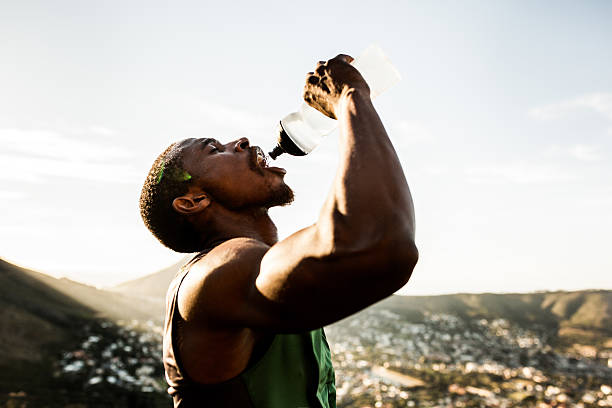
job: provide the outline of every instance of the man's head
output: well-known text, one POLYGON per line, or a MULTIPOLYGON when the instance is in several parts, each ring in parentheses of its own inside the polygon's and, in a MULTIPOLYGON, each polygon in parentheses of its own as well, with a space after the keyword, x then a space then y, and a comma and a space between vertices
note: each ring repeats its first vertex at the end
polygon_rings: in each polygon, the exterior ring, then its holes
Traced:
POLYGON ((243 138, 223 145, 215 139, 187 139, 169 146, 154 162, 143 187, 140 199, 140 208, 142 217, 149 230, 166 246, 178 252, 194 252, 204 249, 201 245, 209 239, 208 234, 223 234, 224 224, 221 220, 228 215, 250 214, 276 206, 291 203, 294 194, 282 179, 286 171, 280 168, 267 166, 264 153, 257 147, 250 147, 248 139, 243 138))

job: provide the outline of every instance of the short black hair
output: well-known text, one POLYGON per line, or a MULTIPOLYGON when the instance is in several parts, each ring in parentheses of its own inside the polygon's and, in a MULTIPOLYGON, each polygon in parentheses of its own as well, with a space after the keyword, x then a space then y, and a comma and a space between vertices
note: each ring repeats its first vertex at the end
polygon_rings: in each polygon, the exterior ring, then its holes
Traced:
POLYGON ((182 149, 178 148, 175 142, 157 157, 148 174, 142 189, 139 203, 141 216, 146 226, 163 245, 177 252, 188 253, 199 251, 202 240, 202 235, 189 220, 187 216, 180 214, 173 209, 172 204, 175 198, 185 194, 194 180, 190 174, 184 170, 182 149))

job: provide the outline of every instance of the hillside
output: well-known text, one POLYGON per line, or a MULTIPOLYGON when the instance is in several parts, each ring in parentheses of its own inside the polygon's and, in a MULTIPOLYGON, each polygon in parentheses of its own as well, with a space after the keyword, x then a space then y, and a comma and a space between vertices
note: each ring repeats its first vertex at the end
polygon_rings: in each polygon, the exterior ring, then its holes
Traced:
POLYGON ((33 272, 24 270, 0 260, 0 357, 1 361, 16 359, 21 360, 36 361, 42 358, 42 347, 49 343, 63 342, 69 339, 71 331, 84 320, 92 319, 95 315, 95 311, 80 303, 66 294, 53 288, 44 282, 33 272))
MULTIPOLYGON (((437 296, 393 296, 359 313, 326 328, 338 377, 338 406, 345 408, 368 406, 381 397, 391 407, 406 406, 407 399, 418 406, 456 402, 465 406, 496 406, 521 407, 530 401, 605 400, 612 377, 612 312, 612 291, 592 290, 588 291, 517 294, 461 294, 437 296), (412 378, 409 384, 398 379, 412 378)), ((101 290, 66 279, 58 279, 0 261, 0 406, 125 406, 160 407, 168 405, 161 361, 161 317, 166 287, 179 268, 175 265, 148 276, 125 283, 111 290, 101 290), (118 326, 108 320, 124 320, 118 326)))
POLYGON ((461 294, 430 296, 393 296, 375 306, 387 309, 399 314, 409 321, 419 321, 426 313, 440 313, 451 314, 464 318, 503 318, 522 326, 538 325, 555 331, 562 337, 588 337, 592 340, 612 336, 612 290, 587 290, 572 292, 540 292, 524 294, 461 294))
POLYGON ((97 318, 106 318, 114 320, 127 319, 156 320, 161 321, 162 317, 159 306, 153 308, 150 303, 125 296, 121 294, 102 290, 66 279, 59 279, 19 267, 0 259, 0 358, 2 362, 8 359, 23 359, 34 361, 42 359, 44 344, 62 342, 70 338, 73 330, 85 321, 97 318))
MULTIPOLYGON (((162 317, 159 313, 162 307, 152 308, 150 303, 99 289, 66 279, 58 279, 13 265, 0 259, 0 406, 71 406, 85 402, 100 406, 112 406, 114 400, 120 406, 168 406, 163 393, 141 393, 133 389, 103 384, 93 391, 83 389, 83 378, 58 375, 58 365, 61 356, 67 356, 66 351, 80 347, 84 339, 99 339, 110 342, 123 338, 124 342, 139 337, 108 322, 137 319, 159 326, 162 317)), ((159 335, 153 335, 154 341, 149 341, 151 350, 156 350, 159 335)), ((155 372, 156 378, 163 378, 157 366, 155 372)))
MULTIPOLYGON (((421 321, 426 313, 443 313, 456 315, 463 318, 503 318, 523 326, 539 325, 552 330, 563 337, 574 338, 587 337, 591 340, 612 336, 612 291, 604 290, 587 290, 572 292, 540 292, 521 294, 460 294, 429 296, 393 296, 379 303, 374 307, 387 309, 399 314, 408 321, 421 321)), ((144 277, 126 282, 109 289, 127 296, 150 300, 162 305, 168 284, 186 259, 176 264, 144 277)))
POLYGON ((147 275, 143 277, 124 282, 108 289, 114 292, 125 294, 129 296, 145 298, 162 299, 165 297, 166 291, 169 283, 176 274, 181 266, 191 257, 188 256, 176 263, 155 273, 147 275))

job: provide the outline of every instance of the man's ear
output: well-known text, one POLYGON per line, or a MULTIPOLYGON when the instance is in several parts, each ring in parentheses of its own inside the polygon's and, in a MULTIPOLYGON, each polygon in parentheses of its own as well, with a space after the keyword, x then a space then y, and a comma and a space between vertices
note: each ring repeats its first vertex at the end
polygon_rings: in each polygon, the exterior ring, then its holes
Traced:
POLYGON ((185 195, 181 196, 174 199, 172 205, 174 210, 181 214, 186 215, 193 215, 198 213, 202 211, 208 207, 211 202, 210 197, 206 194, 196 194, 188 193, 185 195))

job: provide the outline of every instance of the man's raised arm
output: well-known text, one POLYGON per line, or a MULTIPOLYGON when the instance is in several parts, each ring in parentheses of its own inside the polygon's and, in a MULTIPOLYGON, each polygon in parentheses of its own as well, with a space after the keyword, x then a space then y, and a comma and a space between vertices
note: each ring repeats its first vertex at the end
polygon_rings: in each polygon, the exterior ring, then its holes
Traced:
POLYGON ((345 317, 395 292, 407 282, 418 259, 418 252, 414 242, 415 220, 411 195, 398 158, 369 96, 369 88, 357 70, 350 65, 351 57, 340 55, 324 64, 319 64, 315 73, 309 74, 304 94, 304 99, 314 107, 340 121, 340 163, 332 188, 315 224, 294 234, 270 248, 262 259, 260 270, 251 295, 254 303, 267 303, 266 310, 272 313, 270 322, 261 321, 262 325, 296 326, 308 328, 320 327, 345 317))
POLYGON ((325 64, 321 63, 307 78, 304 99, 317 109, 340 121, 340 162, 333 185, 316 223, 294 234, 270 247, 262 242, 248 238, 233 239, 218 246, 194 266, 182 287, 179 307, 185 320, 204 320, 207 325, 279 331, 301 331, 321 327, 348 316, 394 293, 407 282, 418 259, 418 253, 414 241, 414 215, 412 199, 399 160, 370 99, 368 86, 356 69, 350 65, 351 57, 340 55, 325 64))

